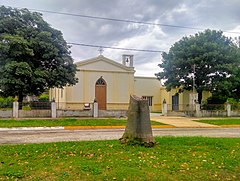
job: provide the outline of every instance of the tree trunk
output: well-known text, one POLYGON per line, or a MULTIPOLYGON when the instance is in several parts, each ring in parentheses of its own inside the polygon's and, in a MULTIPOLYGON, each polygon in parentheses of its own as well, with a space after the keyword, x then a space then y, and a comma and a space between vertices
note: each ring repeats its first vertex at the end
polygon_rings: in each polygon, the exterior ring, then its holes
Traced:
POLYGON ((19 108, 20 111, 22 108, 23 96, 24 95, 20 93, 18 96, 19 108))
POLYGON ((120 139, 121 143, 134 143, 147 146, 147 147, 151 147, 154 146, 155 142, 152 132, 151 124, 150 119, 150 115, 149 110, 148 101, 143 99, 136 96, 130 96, 130 102, 128 112, 128 117, 126 126, 125 131, 123 135, 120 139))
POLYGON ((201 90, 199 90, 197 91, 198 95, 198 102, 201 106, 202 96, 202 92, 204 91, 201 90))

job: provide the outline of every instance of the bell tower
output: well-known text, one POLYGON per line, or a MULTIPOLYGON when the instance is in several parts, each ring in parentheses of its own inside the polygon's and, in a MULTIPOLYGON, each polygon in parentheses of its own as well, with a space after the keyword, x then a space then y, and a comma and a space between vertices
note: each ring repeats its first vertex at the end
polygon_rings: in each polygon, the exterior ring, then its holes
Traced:
POLYGON ((128 67, 133 67, 133 55, 123 54, 122 57, 122 64, 128 67))

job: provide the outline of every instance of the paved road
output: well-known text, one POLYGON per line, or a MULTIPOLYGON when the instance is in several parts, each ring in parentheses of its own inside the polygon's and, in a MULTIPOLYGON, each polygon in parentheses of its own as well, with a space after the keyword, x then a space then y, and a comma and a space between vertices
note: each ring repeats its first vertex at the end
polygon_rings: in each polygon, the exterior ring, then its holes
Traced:
MULTIPOLYGON (((125 129, 100 129, 78 130, 72 130, 50 129, 44 130, 0 130, 0 144, 20 144, 52 142, 71 141, 95 140, 104 140, 119 139, 122 135, 125 129)), ((197 136, 218 137, 240 137, 240 128, 165 128, 163 129, 153 129, 154 136, 197 136)))

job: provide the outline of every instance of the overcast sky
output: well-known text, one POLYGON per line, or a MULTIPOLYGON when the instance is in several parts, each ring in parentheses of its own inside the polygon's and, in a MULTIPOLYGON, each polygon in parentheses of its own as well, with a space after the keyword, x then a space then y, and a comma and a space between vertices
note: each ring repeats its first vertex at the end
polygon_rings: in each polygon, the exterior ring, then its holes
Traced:
MULTIPOLYGON (((239 32, 239 34, 226 33, 226 36, 240 36, 240 4, 240 0, 0 0, 0 5, 52 11, 102 17, 128 20, 149 22, 162 24, 191 27, 202 29, 212 29, 230 32, 239 32)), ((61 15, 42 12, 44 19, 54 28, 60 30, 63 34, 65 41, 70 42, 108 46, 128 48, 141 49, 159 50, 168 52, 170 47, 184 36, 192 35, 202 30, 185 29, 162 26, 145 25, 112 21, 91 19, 79 17, 61 15)), ((122 54, 134 54, 134 66, 136 71, 135 75, 142 76, 151 76, 160 71, 158 64, 161 63, 161 53, 150 53, 105 49, 103 55, 120 63, 122 54)), ((72 46, 71 51, 75 62, 95 57, 99 55, 98 48, 85 47, 81 46, 72 46)))

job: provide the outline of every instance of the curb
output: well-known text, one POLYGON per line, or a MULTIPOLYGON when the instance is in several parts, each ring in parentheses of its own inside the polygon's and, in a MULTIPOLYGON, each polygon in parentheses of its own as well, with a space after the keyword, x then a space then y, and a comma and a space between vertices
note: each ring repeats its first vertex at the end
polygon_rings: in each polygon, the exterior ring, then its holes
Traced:
POLYGON ((64 126, 64 130, 71 130, 86 129, 123 129, 126 127, 124 126, 64 126))
POLYGON ((212 129, 213 128, 218 129, 219 128, 223 128, 219 126, 177 126, 174 128, 206 128, 204 129, 208 128, 212 129))
MULTIPOLYGON (((37 130, 35 131, 43 130, 41 131, 48 130, 78 130, 95 129, 125 129, 125 126, 60 126, 58 127, 22 127, 4 128, 0 128, 0 131, 32 131, 37 130)), ((228 125, 210 126, 206 127, 202 126, 180 126, 178 127, 170 125, 154 125, 153 124, 152 129, 157 128, 163 128, 161 129, 168 128, 216 128, 214 129, 223 128, 240 128, 240 125, 228 125)))
POLYGON ((220 127, 225 128, 240 128, 240 125, 220 125, 220 127))
MULTIPOLYGON (((64 126, 64 130, 70 130, 85 129, 125 129, 126 126, 64 126)), ((152 128, 176 128, 175 126, 167 125, 156 125, 152 126, 152 128)))
POLYGON ((64 130, 64 127, 58 126, 60 127, 20 127, 6 128, 0 128, 0 131, 9 131, 7 130, 12 131, 18 131, 16 130, 23 131, 38 130, 64 130))

